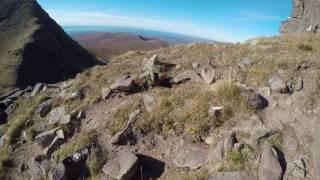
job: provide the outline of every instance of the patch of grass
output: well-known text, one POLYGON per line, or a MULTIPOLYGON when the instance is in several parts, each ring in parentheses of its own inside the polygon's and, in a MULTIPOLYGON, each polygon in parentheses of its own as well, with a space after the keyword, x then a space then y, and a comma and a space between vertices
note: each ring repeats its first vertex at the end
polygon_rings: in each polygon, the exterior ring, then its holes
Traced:
POLYGON ((305 51, 313 51, 313 49, 312 45, 306 44, 298 44, 298 49, 305 51))
POLYGON ((143 132, 148 133, 152 132, 159 133, 166 133, 171 130, 173 130, 178 134, 183 134, 193 139, 198 139, 202 136, 205 136, 209 131, 211 127, 215 127, 218 122, 210 117, 208 111, 210 106, 210 102, 213 100, 214 94, 210 89, 204 89, 200 90, 196 85, 187 84, 179 86, 175 89, 158 89, 154 91, 159 95, 158 100, 159 105, 152 113, 145 112, 142 117, 140 121, 137 121, 137 127, 143 132))
POLYGON ((135 98, 129 102, 124 104, 115 110, 112 114, 111 118, 106 125, 106 128, 108 128, 113 136, 115 134, 119 131, 125 127, 129 119, 130 114, 136 110, 138 109, 142 109, 142 100, 138 97, 135 98))
POLYGON ((214 105, 224 107, 222 115, 223 115, 223 119, 226 120, 235 114, 246 114, 251 113, 251 110, 247 103, 246 99, 241 95, 241 88, 231 81, 220 81, 213 87, 215 94, 216 99, 215 100, 216 104, 214 105))
POLYGON ((283 136, 282 132, 278 131, 278 132, 271 136, 267 139, 267 142, 274 147, 282 151, 283 151, 283 136))
POLYGON ((203 168, 198 170, 192 171, 190 171, 184 172, 178 175, 178 177, 175 177, 175 179, 180 180, 208 180, 208 179, 210 175, 209 171, 208 170, 208 169, 203 168))
POLYGON ((4 177, 6 172, 7 165, 10 160, 10 156, 8 153, 9 146, 11 146, 18 138, 19 140, 22 130, 26 128, 26 124, 25 123, 28 119, 32 117, 33 113, 40 103, 47 99, 47 93, 45 92, 40 93, 37 97, 30 99, 18 99, 19 108, 11 115, 9 117, 10 120, 7 125, 5 135, 4 133, 5 137, 4 143, 0 150, 0 177, 4 177))
POLYGON ((245 146, 241 151, 232 151, 227 154, 223 163, 219 169, 217 170, 221 172, 224 171, 243 171, 248 170, 248 156, 253 153, 253 151, 250 146, 246 145, 245 146))
POLYGON ((92 144, 96 144, 95 143, 97 139, 97 132, 93 131, 89 132, 84 132, 80 134, 78 134, 73 137, 65 144, 60 147, 54 154, 54 158, 56 162, 60 162, 64 159, 69 156, 76 151, 85 147, 92 144))
POLYGON ((318 73, 317 72, 316 77, 314 81, 315 86, 311 93, 309 95, 307 99, 306 104, 309 109, 313 109, 317 107, 318 107, 318 106, 320 102, 320 73, 318 73))

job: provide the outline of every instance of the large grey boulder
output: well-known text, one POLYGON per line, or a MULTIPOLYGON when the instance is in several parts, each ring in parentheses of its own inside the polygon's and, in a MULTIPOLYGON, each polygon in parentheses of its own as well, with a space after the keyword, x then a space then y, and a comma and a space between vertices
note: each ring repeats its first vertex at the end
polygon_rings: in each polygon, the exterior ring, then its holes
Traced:
POLYGON ((59 106, 61 107, 58 107, 52 110, 51 111, 49 115, 49 124, 68 124, 70 122, 71 118, 71 116, 70 115, 66 115, 66 111, 64 106, 59 106))
POLYGON ((201 69, 201 76, 206 84, 212 84, 215 80, 215 72, 213 68, 214 67, 209 66, 211 65, 205 65, 207 66, 203 66, 201 69))
POLYGON ((134 90, 135 86, 135 84, 133 78, 128 75, 123 75, 125 76, 122 76, 116 80, 112 85, 111 83, 110 89, 112 90, 116 90, 122 92, 129 92, 134 90))
POLYGON ((273 147, 269 146, 267 146, 263 151, 261 156, 261 160, 258 171, 259 180, 282 180, 283 172, 282 168, 280 164, 279 159, 277 152, 273 147))
POLYGON ((272 91, 285 94, 290 93, 290 91, 287 85, 286 81, 285 81, 280 77, 276 75, 269 77, 268 83, 272 91))
POLYGON ((280 30, 281 33, 288 34, 293 34, 302 33, 306 32, 319 33, 320 17, 320 1, 316 0, 292 0, 292 12, 291 17, 284 21, 282 23, 280 30))
POLYGON ((206 151, 202 148, 197 146, 186 146, 185 148, 184 146, 176 156, 174 160, 174 164, 178 167, 184 168, 197 169, 201 167, 206 163, 207 159, 208 156, 206 151))
POLYGON ((118 180, 129 180, 136 172, 138 168, 139 162, 138 157, 134 154, 129 152, 125 152, 120 155, 109 161, 104 165, 103 169, 102 169, 105 174, 114 178, 118 180))
POLYGON ((220 172, 218 173, 213 176, 209 177, 209 179, 207 180, 254 180, 255 178, 250 173, 246 172, 220 172))
POLYGON ((203 79, 193 70, 188 70, 186 71, 181 73, 175 76, 173 80, 173 83, 177 84, 182 83, 186 81, 189 81, 199 83, 203 83, 203 79))

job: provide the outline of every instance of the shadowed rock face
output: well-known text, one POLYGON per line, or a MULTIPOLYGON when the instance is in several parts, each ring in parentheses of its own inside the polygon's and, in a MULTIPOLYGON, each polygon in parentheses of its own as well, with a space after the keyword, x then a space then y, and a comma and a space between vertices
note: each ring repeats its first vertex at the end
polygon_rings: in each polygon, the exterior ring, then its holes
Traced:
POLYGON ((283 22, 282 23, 280 30, 280 32, 286 34, 301 33, 308 32, 319 33, 320 31, 319 27, 320 25, 320 1, 318 0, 293 0, 292 5, 292 14, 290 18, 283 22))
POLYGON ((68 78, 85 69, 93 66, 99 63, 94 57, 69 37, 57 23, 53 20, 48 15, 35 0, 0 0, 0 78, 1 76, 0 88, 3 87, 17 86, 22 87, 40 82, 53 83, 68 78))

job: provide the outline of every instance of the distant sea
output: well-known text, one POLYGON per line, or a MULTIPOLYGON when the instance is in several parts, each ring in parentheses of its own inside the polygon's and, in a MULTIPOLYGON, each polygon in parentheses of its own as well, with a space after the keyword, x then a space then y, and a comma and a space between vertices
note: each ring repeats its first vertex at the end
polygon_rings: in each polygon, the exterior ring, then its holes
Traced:
POLYGON ((189 36, 176 33, 165 32, 152 30, 143 29, 127 27, 123 27, 103 26, 65 26, 64 29, 68 34, 72 36, 82 34, 100 32, 119 33, 117 32, 126 33, 131 33, 140 35, 153 38, 158 38, 167 41, 175 43, 181 43, 202 42, 212 42, 212 40, 208 40, 206 39, 189 36))

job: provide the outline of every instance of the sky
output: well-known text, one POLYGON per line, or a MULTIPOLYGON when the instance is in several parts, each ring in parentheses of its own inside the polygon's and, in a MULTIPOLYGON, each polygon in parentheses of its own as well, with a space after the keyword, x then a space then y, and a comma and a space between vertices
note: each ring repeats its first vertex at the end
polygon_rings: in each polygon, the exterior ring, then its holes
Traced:
POLYGON ((54 19, 62 26, 106 26, 129 27, 146 29, 176 33, 220 41, 239 42, 259 36, 270 36, 278 34, 281 21, 285 20, 290 16, 291 8, 291 0, 37 0, 41 5, 49 14, 54 19))

